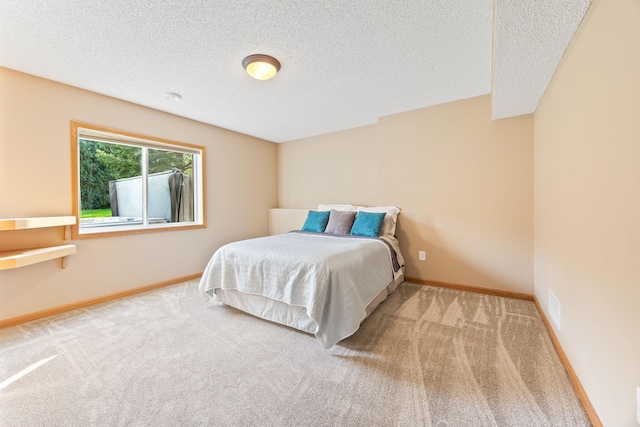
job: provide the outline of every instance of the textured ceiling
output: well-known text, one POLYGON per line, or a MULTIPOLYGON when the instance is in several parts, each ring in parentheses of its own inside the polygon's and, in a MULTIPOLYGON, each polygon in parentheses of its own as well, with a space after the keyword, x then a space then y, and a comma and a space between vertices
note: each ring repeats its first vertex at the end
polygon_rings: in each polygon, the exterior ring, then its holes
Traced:
MULTIPOLYGON (((400 1, 366 0, 320 1, 298 0, 136 0, 0 0, 0 65, 275 142, 281 142, 374 123, 382 116, 490 93, 492 88, 493 0, 410 0, 400 1), (240 65, 243 57, 257 52, 278 57, 283 67, 274 79, 262 82, 251 79, 240 65), (181 102, 164 99, 167 91, 182 94, 181 102)), ((498 14, 494 80, 494 118, 532 113, 589 2, 548 0, 498 1, 498 14)))
POLYGON ((492 98, 493 102, 492 117, 497 119, 531 113, 535 110, 577 28, 589 7, 591 0, 583 0, 505 1, 499 0, 497 6, 492 98))

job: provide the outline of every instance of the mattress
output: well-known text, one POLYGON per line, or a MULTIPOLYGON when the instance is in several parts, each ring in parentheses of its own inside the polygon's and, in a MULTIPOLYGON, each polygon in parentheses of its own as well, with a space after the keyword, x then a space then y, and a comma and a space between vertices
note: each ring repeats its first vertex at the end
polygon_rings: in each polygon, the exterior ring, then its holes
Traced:
POLYGON ((355 332, 361 323, 389 293, 393 291, 402 280, 404 272, 404 263, 395 239, 329 235, 322 233, 291 232, 286 234, 246 240, 225 245, 215 252, 208 264, 199 285, 199 290, 206 299, 224 303, 262 318, 286 325, 315 335, 322 346, 328 348, 355 332))

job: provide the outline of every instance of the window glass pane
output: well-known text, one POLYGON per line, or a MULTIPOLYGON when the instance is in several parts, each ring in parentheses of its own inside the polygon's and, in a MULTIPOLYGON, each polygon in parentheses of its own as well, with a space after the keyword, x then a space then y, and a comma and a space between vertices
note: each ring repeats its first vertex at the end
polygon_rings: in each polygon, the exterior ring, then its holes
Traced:
POLYGON ((148 152, 148 166, 149 176, 148 187, 149 223, 168 222, 194 222, 194 200, 193 169, 194 155, 150 148, 148 152))
POLYGON ((132 227, 141 225, 143 220, 142 207, 142 170, 141 166, 142 148, 125 145, 96 141, 85 139, 79 139, 80 155, 80 165, 79 169, 80 177, 80 229, 87 229, 118 226, 132 227))
POLYGON ((72 167, 77 178, 73 183, 74 211, 78 218, 77 223, 71 227, 72 238, 87 238, 127 234, 166 231, 205 227, 205 201, 203 192, 205 173, 205 147, 98 127, 71 121, 72 167))

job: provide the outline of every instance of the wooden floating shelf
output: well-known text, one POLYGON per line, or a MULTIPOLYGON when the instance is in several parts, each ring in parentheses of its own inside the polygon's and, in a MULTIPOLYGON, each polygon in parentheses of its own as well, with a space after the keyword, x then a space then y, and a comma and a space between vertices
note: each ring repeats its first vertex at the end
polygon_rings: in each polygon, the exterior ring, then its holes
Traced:
POLYGON ((13 269, 58 258, 63 258, 63 265, 64 267, 65 257, 76 253, 76 245, 61 245, 50 247, 42 248, 0 252, 0 270, 13 269))
POLYGON ((27 229, 51 227, 72 225, 76 223, 76 216, 56 216, 54 217, 22 218, 16 218, 0 219, 0 231, 20 230, 27 229))
MULTIPOLYGON (((13 269, 58 258, 62 260, 62 268, 66 268, 66 256, 71 255, 76 253, 76 246, 68 244, 48 247, 5 251, 0 251, 0 270, 13 269)), ((69 239, 69 231, 70 225, 76 224, 76 216, 55 216, 53 217, 15 218, 10 218, 0 219, 0 231, 24 230, 31 229, 51 227, 64 227, 64 240, 69 239)))

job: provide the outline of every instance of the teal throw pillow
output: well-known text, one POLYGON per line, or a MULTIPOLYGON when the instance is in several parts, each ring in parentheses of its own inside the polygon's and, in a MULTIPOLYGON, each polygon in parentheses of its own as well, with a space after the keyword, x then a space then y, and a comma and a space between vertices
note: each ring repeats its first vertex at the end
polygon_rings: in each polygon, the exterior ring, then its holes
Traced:
POLYGON ((357 215, 351 230, 351 234, 370 237, 378 237, 380 231, 386 214, 384 213, 370 213, 361 211, 357 215))
POLYGON ((328 222, 330 213, 329 211, 317 211, 309 210, 307 218, 302 228, 303 231, 324 232, 328 222))

